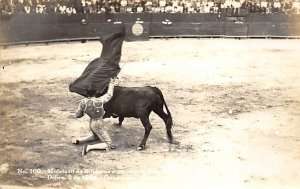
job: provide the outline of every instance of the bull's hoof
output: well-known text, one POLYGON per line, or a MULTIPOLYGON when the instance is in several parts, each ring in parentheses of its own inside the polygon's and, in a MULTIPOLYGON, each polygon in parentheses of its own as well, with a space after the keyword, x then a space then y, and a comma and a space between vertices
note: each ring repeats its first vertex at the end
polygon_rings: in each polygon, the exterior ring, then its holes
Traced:
POLYGON ((117 127, 121 127, 123 125, 119 123, 114 123, 113 125, 117 127))
POLYGON ((178 145, 180 144, 180 142, 175 140, 172 140, 168 142, 171 144, 178 145))
POLYGON ((139 146, 137 149, 137 151, 141 151, 145 149, 145 148, 144 144, 143 146, 139 146))

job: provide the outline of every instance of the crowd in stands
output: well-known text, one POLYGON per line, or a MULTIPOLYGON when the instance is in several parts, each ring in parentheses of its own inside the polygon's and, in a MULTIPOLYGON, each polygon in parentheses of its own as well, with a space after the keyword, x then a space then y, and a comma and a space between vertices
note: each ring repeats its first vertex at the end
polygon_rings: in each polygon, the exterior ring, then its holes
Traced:
POLYGON ((16 14, 67 14, 69 15, 79 13, 126 13, 145 13, 143 12, 152 13, 214 13, 236 15, 249 13, 272 14, 300 14, 300 0, 0 0, 1 13, 16 14))

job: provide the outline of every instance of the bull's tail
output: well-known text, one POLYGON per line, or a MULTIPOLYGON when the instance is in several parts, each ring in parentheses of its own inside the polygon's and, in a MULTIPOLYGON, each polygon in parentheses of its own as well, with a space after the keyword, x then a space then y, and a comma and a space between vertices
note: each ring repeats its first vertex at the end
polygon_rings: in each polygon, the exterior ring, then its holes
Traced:
POLYGON ((173 124, 173 119, 170 111, 169 110, 164 98, 164 97, 161 91, 159 90, 161 97, 163 101, 163 103, 166 109, 168 116, 169 114, 170 120, 170 128, 171 126, 170 130, 172 128, 173 124))
POLYGON ((160 97, 162 101, 164 106, 165 106, 167 113, 168 117, 169 115, 170 120, 170 124, 172 127, 173 124, 171 112, 170 112, 166 103, 163 95, 160 89, 156 87, 152 87, 160 97))
POLYGON ((156 111, 154 110, 164 121, 166 126, 167 134, 168 139, 170 143, 173 143, 172 127, 173 125, 172 116, 165 101, 164 97, 160 89, 156 88, 157 87, 152 87, 152 88, 160 98, 162 100, 163 106, 161 107, 160 105, 156 111), (167 112, 167 114, 164 112, 163 107, 164 105, 167 112))

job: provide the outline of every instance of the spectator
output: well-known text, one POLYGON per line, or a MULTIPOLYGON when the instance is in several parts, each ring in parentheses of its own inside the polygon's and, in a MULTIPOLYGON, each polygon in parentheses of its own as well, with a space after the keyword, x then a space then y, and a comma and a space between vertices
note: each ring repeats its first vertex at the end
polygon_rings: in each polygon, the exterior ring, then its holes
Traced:
POLYGON ((109 11, 108 12, 112 13, 116 13, 115 8, 115 3, 111 1, 108 2, 109 7, 109 11))
POLYGON ((99 0, 94 1, 95 3, 94 7, 95 5, 95 12, 97 13, 101 13, 101 2, 100 4, 99 0))
POLYGON ((194 12, 194 7, 193 9, 191 1, 187 1, 186 4, 186 12, 190 13, 194 12))
POLYGON ((204 13, 209 13, 210 12, 210 8, 208 3, 206 2, 204 5, 204 13))
POLYGON ((199 0, 197 0, 195 4, 195 12, 200 13, 201 5, 201 1, 199 0))
POLYGON ((76 10, 74 6, 75 5, 71 5, 66 8, 66 13, 69 15, 76 14, 76 10))
POLYGON ((220 8, 220 9, 222 15, 226 15, 226 10, 225 3, 221 3, 220 8))
POLYGON ((144 12, 153 13, 151 12, 172 13, 214 13, 214 14, 222 12, 222 15, 235 16, 244 15, 248 13, 262 13, 266 14, 273 13, 300 14, 300 0, 129 0, 110 0, 109 2, 106 0, 35 0, 12 0, 14 3, 10 3, 11 0, 0 0, 0 11, 5 12, 10 9, 16 14, 23 13, 29 14, 30 13, 55 13, 55 12, 64 14, 85 13, 101 13, 106 12, 114 13, 137 12, 139 13, 144 12), (66 9, 64 10, 59 10, 59 5, 61 9, 66 9))
POLYGON ((251 2, 250 8, 251 7, 250 11, 251 13, 255 13, 259 12, 259 7, 257 3, 255 2, 251 2))
POLYGON ((160 0, 159 2, 160 12, 165 12, 166 1, 164 0, 160 0))
POLYGON ((67 6, 63 3, 62 2, 58 8, 59 13, 62 14, 66 14, 67 7, 65 7, 67 6))
POLYGON ((204 13, 204 10, 205 6, 203 0, 202 2, 200 1, 196 4, 199 4, 196 6, 199 6, 199 13, 204 13))
POLYGON ((86 7, 84 8, 84 12, 87 13, 94 13, 95 12, 93 8, 92 2, 90 0, 86 0, 86 7))
POLYGON ((4 0, 0 0, 0 14, 5 8, 5 3, 2 1, 4 0))
POLYGON ((178 5, 178 0, 172 0, 174 1, 169 1, 168 6, 169 6, 168 9, 170 12, 171 13, 175 13, 177 11, 178 5))
POLYGON ((261 8, 262 12, 262 13, 266 14, 267 13, 268 3, 266 0, 262 0, 260 3, 261 8))
POLYGON ((252 4, 251 1, 243 1, 241 5, 241 9, 243 10, 243 15, 245 15, 249 13, 250 13, 251 8, 252 4))
POLYGON ((292 4, 289 0, 285 0, 287 1, 284 1, 282 8, 283 8, 283 12, 286 14, 288 14, 292 13, 291 9, 292 11, 292 4))
POLYGON ((166 3, 165 12, 170 13, 173 11, 172 3, 170 2, 168 3, 166 3))
POLYGON ((132 2, 128 2, 126 9, 126 12, 133 13, 133 3, 132 2))
POLYGON ((281 2, 280 4, 279 0, 275 0, 274 5, 273 3, 274 11, 272 12, 277 13, 279 13, 279 11, 281 8, 281 2))
POLYGON ((128 2, 127 4, 127 0, 121 0, 120 5, 121 3, 121 11, 122 13, 126 12, 128 2))
POLYGON ((74 7, 77 13, 83 13, 83 8, 81 2, 81 0, 72 0, 74 5, 74 7))
POLYGON ((45 12, 45 6, 42 2, 38 1, 35 3, 37 3, 36 8, 36 13, 39 14, 44 14, 45 12))
POLYGON ((183 13, 187 13, 188 12, 187 1, 183 0, 181 4, 181 5, 183 8, 183 13))
POLYGON ((96 7, 94 1, 95 0, 86 0, 87 8, 86 8, 88 13, 96 13, 96 7))
POLYGON ((229 0, 225 0, 224 5, 223 3, 224 14, 228 16, 231 16, 232 14, 231 8, 232 6, 232 1, 229 0))
POLYGON ((26 14, 30 14, 34 13, 35 9, 35 6, 34 8, 32 0, 25 0, 24 3, 24 9, 26 13, 26 14))
POLYGON ((236 0, 232 2, 232 4, 234 11, 233 9, 233 14, 234 16, 238 16, 240 13, 241 4, 239 0, 236 0))
POLYGON ((213 13, 213 10, 214 4, 213 0, 210 0, 206 3, 208 4, 209 12, 212 13, 213 13))
POLYGON ((298 14, 300 14, 300 0, 295 0, 297 1, 294 1, 292 5, 293 13, 298 14))
POLYGON ((139 2, 134 2, 131 4, 132 8, 132 12, 135 13, 137 12, 137 8, 138 4, 137 3, 139 2))
POLYGON ((177 10, 177 13, 183 13, 184 11, 184 4, 183 3, 179 3, 177 10))
POLYGON ((117 13, 121 12, 121 4, 120 0, 116 0, 114 3, 115 9, 116 14, 117 13))
POLYGON ((55 13, 55 9, 56 3, 55 1, 47 0, 46 4, 45 5, 46 13, 50 13, 51 14, 55 13))
POLYGON ((106 9, 104 4, 102 4, 100 9, 100 13, 106 13, 106 10, 108 9, 106 9))
POLYGON ((148 12, 152 12, 153 11, 152 8, 153 4, 151 0, 147 0, 145 4, 145 11, 148 12))
POLYGON ((30 14, 31 12, 31 7, 29 3, 30 2, 26 2, 24 6, 24 11, 26 14, 30 14))
POLYGON ((171 0, 173 1, 169 1, 169 5, 173 7, 178 7, 179 3, 179 1, 177 0, 171 0))
POLYGON ((137 7, 137 13, 141 13, 144 12, 144 8, 142 6, 140 2, 137 7))
POLYGON ((40 2, 44 7, 44 13, 49 13, 50 0, 41 0, 40 2))
POLYGON ((13 13, 14 12, 16 14, 25 13, 24 4, 23 5, 23 0, 18 0, 13 4, 15 5, 13 13))

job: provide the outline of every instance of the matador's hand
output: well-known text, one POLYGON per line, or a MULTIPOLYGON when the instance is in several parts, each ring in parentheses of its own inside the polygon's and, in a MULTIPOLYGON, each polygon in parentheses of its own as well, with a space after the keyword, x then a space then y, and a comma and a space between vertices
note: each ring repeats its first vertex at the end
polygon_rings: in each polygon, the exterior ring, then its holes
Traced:
POLYGON ((79 140, 77 139, 72 139, 72 144, 79 144, 79 140))
POLYGON ((119 79, 116 77, 111 79, 111 84, 116 85, 119 83, 119 79))

